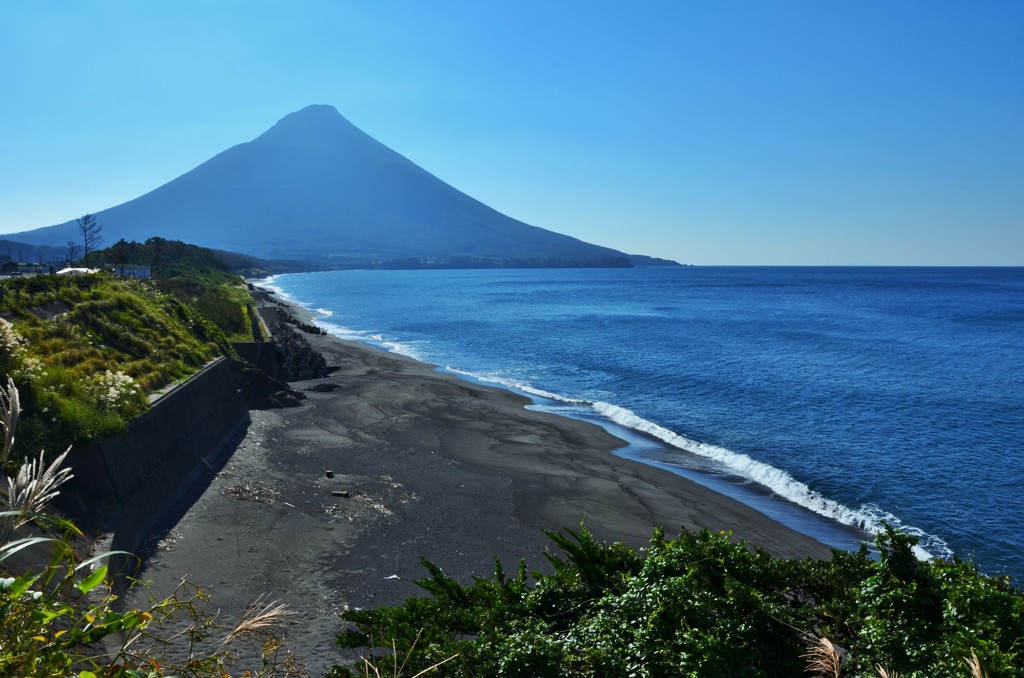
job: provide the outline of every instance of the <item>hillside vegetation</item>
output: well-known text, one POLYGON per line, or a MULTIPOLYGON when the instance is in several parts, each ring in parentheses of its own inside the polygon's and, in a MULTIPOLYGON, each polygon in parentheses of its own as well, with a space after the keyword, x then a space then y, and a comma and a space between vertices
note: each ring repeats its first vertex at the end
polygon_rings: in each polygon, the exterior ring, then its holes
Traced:
POLYGON ((116 433, 147 407, 149 394, 189 375, 219 355, 235 355, 229 340, 253 339, 245 308, 251 300, 241 279, 228 271, 213 252, 184 244, 154 239, 146 244, 122 242, 95 255, 116 270, 119 264, 156 261, 153 280, 129 279, 105 272, 78 276, 42 276, 4 281, 0 288, 0 374, 11 374, 21 394, 24 410, 14 460, 41 448, 55 454, 69 446, 116 433))
POLYGON ((229 339, 253 338, 245 307, 252 302, 245 285, 210 250, 154 239, 144 244, 120 242, 107 250, 90 253, 89 266, 105 265, 113 270, 84 275, 20 277, 0 282, 0 470, 7 472, 0 490, 0 676, 59 676, 131 678, 169 676, 226 677, 241 663, 253 667, 238 676, 298 676, 294 659, 283 648, 283 628, 289 613, 284 606, 259 598, 232 624, 209 605, 209 591, 184 580, 168 597, 158 597, 139 609, 125 609, 103 552, 82 560, 81 531, 64 516, 51 512, 49 504, 71 477, 65 463, 68 447, 117 433, 148 407, 153 392, 192 374, 217 355, 235 356, 229 339), (152 267, 153 279, 126 278, 120 274, 136 263, 152 267))
MULTIPOLYGON (((98 260, 116 274, 129 264, 150 265, 152 279, 158 288, 172 294, 199 314, 219 327, 229 340, 253 340, 251 328, 245 309, 252 300, 242 279, 229 266, 227 259, 238 259, 238 255, 230 255, 178 241, 152 238, 143 243, 119 241, 109 248, 98 253, 98 260)), ((243 260, 234 263, 249 264, 251 260, 243 260)))

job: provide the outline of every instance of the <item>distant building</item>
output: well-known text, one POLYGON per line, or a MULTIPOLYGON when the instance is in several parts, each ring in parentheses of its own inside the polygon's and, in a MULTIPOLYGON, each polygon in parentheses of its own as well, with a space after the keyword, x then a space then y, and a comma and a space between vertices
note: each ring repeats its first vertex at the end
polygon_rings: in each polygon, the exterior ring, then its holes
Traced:
POLYGON ((127 265, 117 267, 117 271, 121 276, 142 279, 151 279, 151 265, 131 264, 125 264, 127 265))
POLYGON ((18 263, 9 261, 3 264, 0 273, 4 274, 4 279, 8 279, 18 277, 30 277, 38 275, 44 275, 53 271, 47 264, 25 263, 18 263))
POLYGON ((75 267, 68 267, 57 271, 56 275, 79 275, 90 274, 98 272, 98 269, 75 267))

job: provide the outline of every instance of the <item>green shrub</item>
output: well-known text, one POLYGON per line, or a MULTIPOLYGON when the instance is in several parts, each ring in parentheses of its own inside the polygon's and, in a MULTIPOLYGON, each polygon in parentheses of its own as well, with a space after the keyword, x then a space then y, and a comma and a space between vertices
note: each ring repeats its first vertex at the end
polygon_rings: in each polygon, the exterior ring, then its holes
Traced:
MULTIPOLYGON (((677 540, 666 540, 659 529, 645 555, 619 544, 599 544, 586 529, 548 534, 564 555, 548 557, 555 570, 547 574, 534 573, 535 585, 527 584, 524 566, 517 578, 506 579, 498 563, 495 574, 465 587, 424 561, 430 576, 418 582, 432 597, 408 599, 402 606, 347 612, 341 616, 353 625, 337 638, 341 646, 371 649, 368 661, 375 663, 372 647, 393 645, 398 656, 407 656, 410 675, 456 654, 432 676, 805 676, 812 656, 824 636, 850 652, 841 674, 850 676, 875 675, 878 664, 907 676, 972 676, 966 660, 976 655, 990 676, 1024 676, 1024 596, 1004 579, 987 577, 970 563, 916 560, 913 537, 890 530, 878 537, 879 557, 873 558, 865 548, 856 553, 837 553, 829 560, 780 560, 721 534, 684 532, 677 540)), ((351 668, 335 666, 333 676, 357 676, 351 668)))

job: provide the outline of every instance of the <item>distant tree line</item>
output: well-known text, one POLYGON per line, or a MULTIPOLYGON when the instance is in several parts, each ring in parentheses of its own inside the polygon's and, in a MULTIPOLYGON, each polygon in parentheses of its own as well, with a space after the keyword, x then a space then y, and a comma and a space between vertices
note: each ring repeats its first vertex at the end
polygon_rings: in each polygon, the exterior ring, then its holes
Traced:
POLYGON ((104 250, 96 251, 96 258, 102 263, 118 266, 133 264, 150 266, 154 272, 163 267, 182 266, 189 268, 209 268, 222 271, 228 271, 229 267, 219 254, 209 249, 175 240, 169 240, 158 237, 152 237, 141 243, 122 239, 104 250))

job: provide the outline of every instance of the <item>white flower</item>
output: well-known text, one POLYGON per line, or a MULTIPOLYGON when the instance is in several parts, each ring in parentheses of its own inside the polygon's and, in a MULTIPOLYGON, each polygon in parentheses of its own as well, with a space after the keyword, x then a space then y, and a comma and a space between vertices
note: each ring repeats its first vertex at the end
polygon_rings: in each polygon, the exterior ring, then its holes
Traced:
POLYGON ((19 356, 24 352, 27 341, 18 333, 10 322, 0 317, 0 350, 13 357, 19 356))
POLYGON ((108 369, 103 373, 94 377, 89 390, 100 407, 106 409, 115 409, 138 392, 135 380, 121 371, 114 372, 108 369))
POLYGON ((20 379, 29 380, 34 380, 46 376, 45 365, 42 361, 37 358, 29 356, 24 356, 21 360, 21 366, 15 372, 14 376, 20 379))

